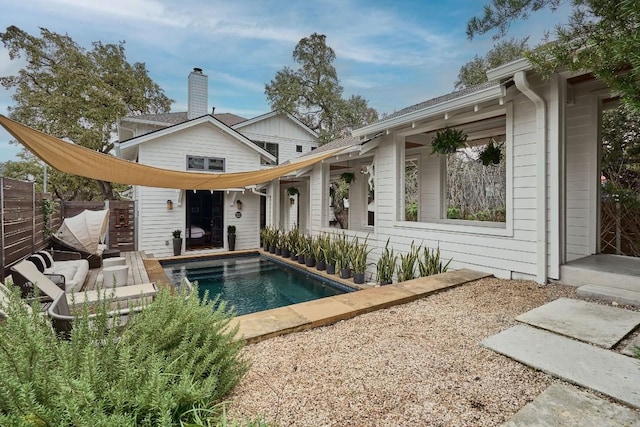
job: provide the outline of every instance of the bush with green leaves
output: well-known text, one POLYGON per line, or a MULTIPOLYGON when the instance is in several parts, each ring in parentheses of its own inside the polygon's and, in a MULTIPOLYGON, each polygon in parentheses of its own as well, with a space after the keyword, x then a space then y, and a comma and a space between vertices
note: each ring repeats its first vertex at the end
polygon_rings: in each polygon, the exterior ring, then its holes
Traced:
POLYGON ((130 318, 125 326, 117 329, 109 327, 119 321, 107 318, 108 302, 99 304, 91 310, 98 316, 90 320, 88 307, 78 315, 68 341, 56 336, 47 317, 41 315, 37 306, 30 312, 15 291, 11 296, 7 319, 0 323, 0 426, 175 426, 192 422, 192 408, 212 408, 228 394, 247 370, 248 362, 240 356, 243 343, 235 339, 237 329, 230 326, 231 314, 222 303, 197 299, 197 289, 187 298, 181 294, 174 296, 164 289, 154 301, 140 313, 130 318))
POLYGON ((439 245, 437 249, 431 249, 427 247, 424 248, 422 255, 418 260, 418 266, 421 278, 432 275, 446 272, 450 263, 451 263, 452 259, 451 259, 445 264, 442 263, 439 245))
POLYGON ((400 254, 400 261, 397 270, 397 277, 399 282, 401 282, 414 279, 416 276, 415 269, 416 271, 416 263, 418 262, 421 245, 416 247, 414 241, 412 241, 409 251, 405 253, 400 254))

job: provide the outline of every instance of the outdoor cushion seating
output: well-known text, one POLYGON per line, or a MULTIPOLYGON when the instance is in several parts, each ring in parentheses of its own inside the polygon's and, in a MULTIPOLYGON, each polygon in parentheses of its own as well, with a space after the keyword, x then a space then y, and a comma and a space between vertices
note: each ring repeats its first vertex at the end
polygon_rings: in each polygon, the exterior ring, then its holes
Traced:
MULTIPOLYGON (((12 267, 13 273, 24 277, 36 286, 40 292, 54 300, 48 310, 49 315, 52 319, 54 327, 59 332, 70 331, 75 315, 72 308, 78 305, 95 303, 105 299, 109 300, 112 305, 112 309, 107 315, 112 316, 118 315, 125 316, 132 311, 139 311, 145 303, 149 302, 159 292, 154 282, 136 285, 131 285, 114 288, 81 292, 66 292, 39 270, 31 261, 24 260, 12 267)), ((89 318, 94 318, 96 314, 91 314, 89 318)))
MULTIPOLYGON (((53 254, 47 251, 40 251, 28 257, 27 260, 31 262, 37 267, 40 272, 50 276, 51 280, 63 287, 65 291, 69 292, 81 289, 89 273, 89 262, 85 259, 80 259, 80 254, 72 252, 54 251, 53 254)), ((22 277, 17 277, 13 280, 24 289, 26 284, 22 277)))

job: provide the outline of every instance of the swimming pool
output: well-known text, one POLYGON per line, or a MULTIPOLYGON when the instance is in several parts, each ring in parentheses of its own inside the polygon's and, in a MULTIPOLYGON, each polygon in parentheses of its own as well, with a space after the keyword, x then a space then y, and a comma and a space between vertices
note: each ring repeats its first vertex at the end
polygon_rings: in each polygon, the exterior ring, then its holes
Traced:
POLYGON ((211 299, 218 294, 232 306, 238 315, 242 315, 340 294, 351 291, 347 288, 339 285, 332 285, 327 281, 279 262, 257 255, 251 256, 190 261, 177 264, 164 264, 163 268, 174 285, 179 285, 185 275, 190 281, 197 281, 200 298, 207 290, 211 299))

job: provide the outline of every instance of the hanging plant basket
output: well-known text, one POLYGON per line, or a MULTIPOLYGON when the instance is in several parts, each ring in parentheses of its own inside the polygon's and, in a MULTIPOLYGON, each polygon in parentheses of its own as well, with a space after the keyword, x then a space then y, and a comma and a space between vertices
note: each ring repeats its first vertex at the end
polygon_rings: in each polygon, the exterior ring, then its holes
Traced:
POLYGON ((432 154, 436 153, 441 154, 448 154, 455 153, 457 149, 464 147, 468 136, 460 130, 453 128, 446 127, 445 129, 438 131, 432 141, 432 154))
POLYGON ((294 187, 289 187, 287 190, 288 194, 291 196, 299 194, 299 192, 298 188, 294 187))
POLYGON ((350 172, 345 172, 340 175, 340 176, 342 180, 348 184, 349 184, 355 179, 354 177, 354 173, 350 172))
POLYGON ((479 159, 485 167, 491 164, 499 164, 501 159, 501 145, 496 145, 492 140, 484 149, 479 155, 479 159))

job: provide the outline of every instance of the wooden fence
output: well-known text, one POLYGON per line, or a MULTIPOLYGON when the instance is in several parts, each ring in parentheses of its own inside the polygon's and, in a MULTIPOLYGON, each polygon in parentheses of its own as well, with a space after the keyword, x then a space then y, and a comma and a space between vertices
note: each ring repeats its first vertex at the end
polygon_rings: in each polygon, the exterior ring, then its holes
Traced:
POLYGON ((34 183, 15 180, 10 178, 0 177, 0 257, 2 264, 0 271, 0 280, 4 281, 5 277, 10 274, 9 268, 14 264, 32 253, 47 247, 49 243, 48 238, 51 232, 55 232, 61 225, 63 218, 74 216, 86 209, 93 210, 110 209, 108 240, 109 248, 124 251, 131 251, 136 249, 135 236, 135 202, 110 200, 101 202, 52 201, 50 194, 36 193, 34 183), (45 221, 45 214, 49 210, 48 217, 45 221))

